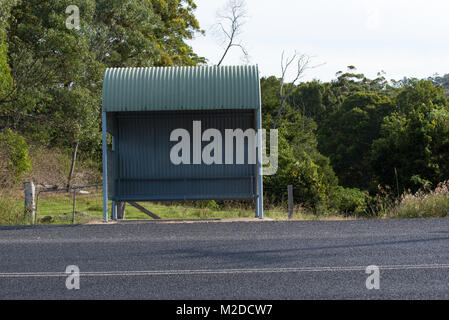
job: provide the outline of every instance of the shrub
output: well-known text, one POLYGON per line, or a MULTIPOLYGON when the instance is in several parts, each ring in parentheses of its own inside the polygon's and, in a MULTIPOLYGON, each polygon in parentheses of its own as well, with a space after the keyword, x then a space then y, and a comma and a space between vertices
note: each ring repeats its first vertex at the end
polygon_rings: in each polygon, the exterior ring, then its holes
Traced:
POLYGON ((374 197, 370 197, 368 203, 368 207, 370 215, 378 217, 387 217, 391 216, 399 202, 397 197, 388 185, 384 187, 378 184, 378 192, 374 197))
POLYGON ((413 194, 411 193, 405 193, 401 198, 399 203, 395 209, 394 216, 401 218, 417 218, 440 217, 447 217, 449 214, 449 180, 438 184, 437 189, 427 192, 421 190, 413 194))
POLYGON ((346 216, 353 214, 361 214, 366 212, 368 207, 369 196, 365 193, 356 188, 352 189, 339 186, 332 188, 330 196, 331 206, 346 216))
POLYGON ((18 179, 31 170, 31 162, 28 156, 28 145, 23 137, 9 129, 0 134, 0 185, 8 185, 18 179))

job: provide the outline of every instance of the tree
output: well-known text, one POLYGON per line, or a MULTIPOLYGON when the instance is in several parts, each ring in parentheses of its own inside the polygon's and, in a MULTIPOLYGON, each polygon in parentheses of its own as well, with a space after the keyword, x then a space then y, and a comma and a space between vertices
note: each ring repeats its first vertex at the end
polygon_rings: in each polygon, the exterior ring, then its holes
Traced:
POLYGON ((216 26, 218 30, 219 37, 222 38, 222 41, 225 46, 225 50, 218 63, 217 66, 221 65, 231 48, 236 47, 242 51, 245 57, 248 57, 248 53, 239 38, 243 30, 242 30, 247 18, 246 4, 244 0, 229 0, 222 10, 217 13, 218 19, 216 26))
MULTIPOLYGON (((283 120, 278 127, 279 133, 279 168, 276 175, 264 177, 264 187, 267 193, 266 198, 278 203, 285 196, 286 186, 290 184, 294 185, 294 197, 296 202, 315 210, 325 205, 328 196, 332 187, 337 185, 338 181, 330 165, 330 160, 318 152, 316 134, 317 126, 313 120, 301 114, 300 110, 296 109, 285 102, 283 120)), ((268 129, 273 126, 274 116, 278 111, 279 93, 281 85, 281 80, 275 77, 261 78, 262 100, 262 109, 264 121, 264 128, 268 129)))
POLYGON ((376 79, 371 79, 367 78, 364 74, 360 73, 356 73, 356 67, 352 66, 348 66, 348 70, 345 72, 340 71, 336 73, 337 79, 332 81, 331 82, 331 89, 335 95, 339 100, 342 103, 344 99, 356 92, 362 91, 376 93, 380 93, 387 94, 392 88, 386 80, 384 76, 384 72, 379 72, 376 79))
POLYGON ((438 74, 433 77, 430 77, 428 80, 432 81, 436 86, 441 86, 444 88, 446 96, 449 97, 449 74, 443 75, 445 76, 439 76, 438 74))
POLYGON ((436 86, 431 82, 433 81, 413 79, 404 79, 401 83, 398 94, 395 99, 398 113, 407 114, 412 110, 416 110, 425 105, 429 111, 435 105, 447 105, 447 98, 445 97, 444 90, 441 86, 436 86))
POLYGON ((91 39, 90 50, 95 52, 96 60, 110 67, 142 66, 169 66, 194 65, 205 62, 204 58, 198 57, 193 51, 191 47, 186 44, 185 40, 190 40, 196 32, 201 32, 198 22, 193 13, 196 7, 193 0, 160 0, 156 1, 144 0, 101 0, 96 2, 95 14, 92 23, 91 31, 89 35, 91 39))
POLYGON ((151 5, 157 17, 160 17, 160 22, 156 25, 155 34, 155 38, 157 46, 162 52, 162 58, 155 64, 159 66, 194 66, 200 63, 205 63, 206 59, 195 54, 190 46, 186 42, 186 40, 191 40, 195 33, 205 33, 200 28, 199 23, 193 13, 197 7, 194 0, 159 0, 155 1, 147 0, 151 5))
POLYGON ((8 21, 10 14, 10 10, 15 1, 9 0, 0 2, 0 113, 2 113, 2 105, 8 101, 9 97, 12 93, 13 84, 9 66, 7 52, 8 48, 7 39, 7 33, 8 21))
POLYGON ((70 146, 78 140, 85 142, 92 141, 98 138, 98 117, 100 105, 99 88, 89 81, 92 68, 95 63, 89 50, 88 39, 85 35, 88 28, 88 23, 91 18, 88 13, 93 11, 95 7, 95 1, 87 0, 80 3, 80 11, 87 13, 81 15, 81 29, 68 30, 65 24, 67 16, 64 10, 72 3, 68 0, 60 1, 39 1, 34 0, 20 2, 12 11, 13 18, 9 32, 10 58, 15 83, 14 106, 10 113, 9 126, 25 131, 34 138, 38 138, 42 142, 64 146, 70 146))
MULTIPOLYGON (((0 106, 4 104, 11 92, 12 86, 12 80, 8 63, 7 54, 7 44, 5 40, 5 32, 0 29, 0 106)), ((1 113, 1 106, 0 111, 1 113)))
POLYGON ((276 115, 274 119, 273 129, 276 129, 284 107, 288 99, 297 85, 297 81, 304 75, 305 70, 309 68, 310 58, 306 55, 303 54, 299 55, 296 51, 291 58, 284 57, 284 51, 281 57, 281 83, 279 97, 279 107, 276 115), (296 65, 296 72, 293 81, 290 83, 286 83, 286 77, 288 73, 290 67, 294 62, 296 65))
POLYGON ((328 118, 331 113, 337 110, 340 105, 335 94, 331 88, 331 83, 322 83, 316 80, 314 80, 309 82, 303 83, 295 88, 289 100, 289 104, 301 111, 302 114, 313 119, 320 127, 324 120, 328 118))
POLYGON ((11 26, 8 35, 10 65, 14 83, 13 93, 9 110, 5 111, 6 116, 0 127, 11 127, 25 132, 34 139, 57 146, 70 147, 79 142, 81 150, 92 153, 99 150, 99 137, 102 79, 106 67, 145 67, 159 65, 192 65, 205 60, 195 55, 185 41, 201 30, 193 13, 196 6, 192 0, 161 0, 157 1, 123 0, 85 0, 77 2, 81 14, 80 29, 67 30, 65 23, 68 16, 65 12, 67 7, 73 3, 69 0, 31 0, 19 2, 12 10, 11 26))
POLYGON ((346 187, 355 187, 364 189, 369 187, 372 175, 369 166, 369 156, 372 142, 380 137, 380 130, 384 117, 393 112, 393 107, 391 99, 387 96, 373 93, 361 92, 357 92, 348 97, 343 103, 341 107, 327 118, 323 123, 319 131, 319 149, 326 155, 330 157, 332 165, 338 177, 341 184, 346 187))
MULTIPOLYGON (((69 0, 30 0, 12 3, 7 40, 10 49, 8 55, 13 80, 8 100, 0 107, 4 117, 0 119, 0 128, 10 128, 24 133, 27 138, 44 144, 73 150, 72 169, 74 168, 77 151, 81 150, 85 156, 100 159, 101 92, 104 70, 108 67, 140 67, 186 65, 193 65, 206 61, 196 55, 185 40, 191 39, 196 32, 201 32, 198 22, 193 14, 196 6, 193 0, 98 0, 83 0, 75 2, 80 12, 80 28, 70 29, 66 27, 67 14, 65 9, 74 3, 69 0)), ((69 186, 73 171, 71 170, 68 181, 69 186)), ((1 77, 6 68, 2 68, 0 72, 1 77)), ((0 57, 0 65, 5 60, 0 57)))
POLYGON ((396 111, 385 119, 382 125, 381 137, 372 144, 371 161, 375 176, 375 182, 384 185, 395 186, 398 182, 401 192, 408 189, 417 190, 420 186, 419 181, 427 181, 434 185, 449 179, 449 164, 447 160, 449 156, 449 105, 441 87, 436 87, 429 81, 410 79, 404 85, 396 99, 396 111), (396 183, 395 170, 398 174, 396 183))
POLYGON ((338 182, 330 165, 329 160, 320 154, 313 146, 309 145, 304 141, 300 142, 295 136, 294 142, 291 141, 291 133, 287 128, 279 128, 279 168, 276 175, 264 177, 264 189, 267 194, 267 198, 277 204, 285 198, 287 185, 294 185, 294 198, 295 202, 315 211, 325 207, 332 187, 336 186, 338 182))

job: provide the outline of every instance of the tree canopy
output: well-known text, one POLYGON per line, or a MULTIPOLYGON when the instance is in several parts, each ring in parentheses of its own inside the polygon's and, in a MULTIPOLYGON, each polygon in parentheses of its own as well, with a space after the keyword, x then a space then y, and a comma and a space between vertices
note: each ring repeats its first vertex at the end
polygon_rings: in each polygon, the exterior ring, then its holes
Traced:
POLYGON ((135 67, 158 66, 193 65, 205 62, 205 59, 196 55, 186 41, 192 38, 196 32, 202 32, 194 15, 196 6, 193 0, 83 0, 76 3, 79 9, 80 23, 79 28, 68 29, 65 22, 69 17, 65 10, 74 2, 69 0, 38 0, 16 1, 9 0, 11 14, 9 18, 3 19, 9 24, 8 32, 0 32, 0 57, 2 84, 0 93, 11 91, 7 99, 0 100, 0 106, 3 116, 0 120, 0 126, 22 132, 32 139, 48 145, 69 146, 76 141, 81 141, 80 147, 86 152, 94 155, 98 153, 100 120, 102 79, 106 67, 135 67))

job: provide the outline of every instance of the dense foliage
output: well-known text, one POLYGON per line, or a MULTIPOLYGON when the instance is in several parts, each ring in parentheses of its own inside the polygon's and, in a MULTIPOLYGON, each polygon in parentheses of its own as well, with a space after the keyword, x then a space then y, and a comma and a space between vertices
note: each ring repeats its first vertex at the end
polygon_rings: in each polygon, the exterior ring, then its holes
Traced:
POLYGON ((141 67, 151 66, 194 65, 205 60, 195 55, 185 41, 192 38, 195 32, 200 32, 199 25, 193 14, 196 4, 191 0, 104 0, 100 1, 90 0, 76 1, 80 14, 79 28, 70 29, 65 26, 68 15, 65 9, 74 2, 67 0, 38 0, 16 1, 8 0, 8 6, 1 4, 2 12, 6 10, 11 13, 9 18, 2 17, 2 28, 0 32, 0 129, 10 128, 25 135, 29 139, 49 146, 70 147, 78 141, 83 155, 98 158, 99 144, 102 77, 106 67, 129 66, 141 67), (8 80, 12 76, 13 82, 8 80))
MULTIPOLYGON (((341 188, 335 188, 335 178, 323 188, 314 188, 310 185, 302 185, 307 191, 314 190, 315 199, 327 200, 328 207, 336 207, 345 212, 352 207, 355 213, 371 201, 360 190, 369 191, 372 196, 378 193, 379 185, 383 186, 393 194, 399 196, 408 190, 415 191, 424 186, 428 188, 446 180, 449 176, 449 106, 444 87, 444 76, 426 80, 410 79, 387 82, 381 74, 374 80, 367 79, 363 74, 353 73, 355 68, 351 66, 348 73, 338 72, 336 80, 329 83, 314 81, 298 85, 289 101, 290 112, 283 115, 281 127, 290 129, 284 135, 290 137, 288 148, 282 148, 281 157, 291 149, 304 150, 311 160, 306 169, 301 168, 301 174, 307 175, 314 166, 319 165, 315 172, 326 172, 326 176, 332 176, 329 172, 334 170, 341 188), (316 161, 317 157, 330 160, 331 168, 326 161, 320 164, 316 161), (351 206, 345 205, 349 201, 355 204, 351 206), (295 120, 291 114, 297 114, 295 120), (321 193, 320 198, 315 195, 321 193)), ((271 115, 276 107, 276 78, 267 78, 262 83, 263 94, 272 96, 263 100, 267 119, 271 119, 271 115), (269 82, 269 88, 263 88, 269 82)), ((284 176, 288 166, 283 166, 279 177, 275 179, 277 185, 294 184, 291 179, 284 176)), ((297 153, 289 160, 294 164, 300 158, 297 153)), ((269 184, 274 179, 270 178, 266 180, 269 184)))
POLYGON ((8 59, 7 52, 8 48, 7 35, 7 29, 9 16, 12 4, 14 3, 10 0, 4 2, 0 2, 0 104, 7 99, 11 92, 12 86, 12 78, 10 72, 10 68, 8 64, 8 59))
MULTIPOLYGON (((67 14, 65 9, 74 2, 70 0, 2 0, 0 4, 0 139, 3 169, 19 176, 28 170, 27 144, 34 143, 64 149, 72 148, 74 144, 79 144, 81 156, 100 162, 101 93, 104 70, 108 67, 181 66, 205 63, 205 59, 198 56, 186 42, 202 31, 194 14, 196 6, 193 0, 80 0, 75 2, 80 11, 80 26, 72 29, 66 27, 67 14)), ((264 179, 266 198, 274 203, 281 203, 287 196, 287 185, 293 185, 295 202, 316 212, 335 210, 346 214, 366 212, 380 190, 387 190, 397 196, 408 190, 414 191, 423 186, 430 187, 449 179, 449 75, 431 77, 426 80, 410 79, 387 81, 381 73, 374 79, 369 79, 352 66, 345 72, 338 72, 335 80, 324 83, 316 80, 297 85, 285 84, 293 89, 283 108, 277 127, 279 131, 279 172, 264 179)), ((263 120, 265 129, 271 129, 281 103, 279 95, 282 82, 275 76, 261 79, 263 120)))

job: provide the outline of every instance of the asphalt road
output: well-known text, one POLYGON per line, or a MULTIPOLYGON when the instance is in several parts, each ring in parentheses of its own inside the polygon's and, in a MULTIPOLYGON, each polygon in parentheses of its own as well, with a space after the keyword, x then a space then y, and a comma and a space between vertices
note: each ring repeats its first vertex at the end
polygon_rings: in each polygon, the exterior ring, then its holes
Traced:
POLYGON ((132 223, 108 225, 29 227, 0 228, 0 299, 220 299, 449 299, 449 219, 430 219, 426 220, 394 220, 307 222, 244 222, 226 223, 218 222, 178 224, 154 223, 132 223), (71 264, 80 268, 80 290, 66 289, 66 268, 71 264), (366 266, 377 265, 380 271, 380 289, 367 290, 366 266))

